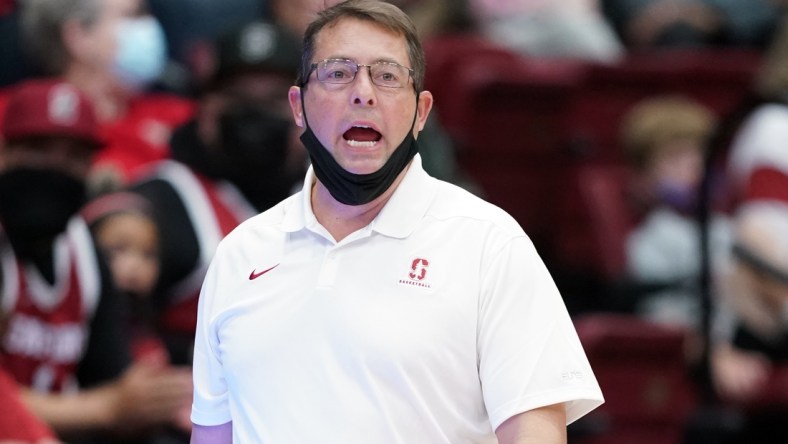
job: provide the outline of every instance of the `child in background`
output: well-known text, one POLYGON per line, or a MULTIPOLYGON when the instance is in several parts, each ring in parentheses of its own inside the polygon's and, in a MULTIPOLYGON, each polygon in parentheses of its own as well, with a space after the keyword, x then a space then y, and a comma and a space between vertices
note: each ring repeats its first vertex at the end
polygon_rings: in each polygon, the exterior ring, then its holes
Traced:
MULTIPOLYGON (((695 330, 699 326, 700 316, 699 276, 701 260, 700 255, 700 227, 696 217, 699 185, 703 174, 705 152, 708 140, 714 128, 716 117, 706 108, 687 97, 670 95, 649 98, 635 105, 622 121, 621 143, 637 172, 635 192, 646 213, 642 221, 629 235, 626 248, 628 273, 635 282, 645 284, 657 284, 661 290, 637 295, 636 312, 645 318, 656 322, 695 330)), ((730 230, 727 218, 715 214, 710 229, 712 257, 724 261, 730 244, 730 230)))
POLYGON ((129 322, 133 336, 132 345, 135 359, 160 359, 169 360, 166 349, 156 337, 151 296, 159 274, 158 232, 154 222, 151 204, 141 196, 125 192, 116 192, 99 197, 84 208, 82 214, 89 225, 99 248, 104 254, 109 264, 115 285, 126 298, 126 302, 131 309, 129 322))
MULTIPOLYGON (((159 275, 159 234, 153 218, 153 208, 148 200, 137 194, 126 192, 115 192, 96 198, 82 210, 82 215, 89 225, 98 246, 106 257, 116 287, 124 296, 129 309, 128 326, 131 336, 132 353, 135 360, 166 364, 170 364, 170 357, 165 344, 157 332, 155 309, 153 305, 153 291, 159 275)), ((184 432, 190 431, 189 406, 186 406, 178 417, 178 427, 184 432)))

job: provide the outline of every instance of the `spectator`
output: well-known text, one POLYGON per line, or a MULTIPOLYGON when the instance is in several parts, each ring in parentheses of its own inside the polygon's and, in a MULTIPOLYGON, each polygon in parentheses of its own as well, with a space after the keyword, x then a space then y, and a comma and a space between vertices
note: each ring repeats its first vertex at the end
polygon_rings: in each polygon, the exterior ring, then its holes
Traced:
POLYGON ((89 186, 93 192, 115 188, 129 181, 138 167, 169 156, 168 143, 172 129, 190 116, 194 107, 190 101, 169 94, 151 93, 148 89, 160 76, 166 64, 166 44, 163 31, 157 20, 146 12, 144 0, 29 0, 22 4, 22 31, 33 58, 49 74, 64 78, 88 95, 94 104, 107 144, 95 157, 89 178, 89 186))
POLYGON ((724 399, 745 400, 758 396, 768 378, 772 364, 788 360, 788 342, 786 338, 786 321, 782 318, 787 294, 780 276, 787 271, 785 260, 788 248, 785 243, 785 227, 788 222, 788 159, 784 145, 788 132, 788 104, 785 100, 788 89, 788 26, 784 22, 764 59, 755 84, 756 99, 748 103, 738 126, 733 121, 733 136, 727 157, 731 188, 735 204, 733 210, 735 258, 726 272, 718 274, 718 279, 725 283, 720 289, 720 297, 713 339, 712 374, 717 391, 724 399))
POLYGON ((128 345, 118 317, 122 312, 112 281, 82 219, 75 216, 84 201, 85 180, 91 157, 101 145, 98 123, 88 98, 72 85, 59 80, 41 80, 22 83, 12 91, 6 111, 0 120, 4 144, 0 152, 0 222, 4 231, 0 240, 2 304, 6 309, 7 327, 2 343, 2 365, 24 388, 23 399, 31 411, 46 421, 59 436, 82 440, 110 430, 119 433, 142 433, 173 420, 177 408, 183 405, 190 391, 189 372, 170 368, 160 361, 129 365, 128 345))
MULTIPOLYGON (((700 267, 700 227, 697 221, 698 194, 706 148, 717 118, 706 108, 693 100, 683 96, 654 96, 635 105, 623 119, 621 127, 621 142, 636 171, 634 194, 638 210, 643 212, 642 220, 628 236, 626 251, 628 272, 634 282, 652 291, 643 294, 634 292, 636 312, 649 320, 680 327, 699 335, 701 314, 699 287, 700 267)), ((722 263, 730 246, 730 230, 727 218, 718 213, 713 220, 711 231, 713 257, 722 263)))
POLYGON ((158 231, 156 227, 151 204, 145 199, 135 194, 124 192, 115 192, 100 197, 89 203, 80 213, 88 224, 98 247, 107 259, 114 283, 126 300, 130 309, 130 320, 127 331, 131 332, 132 348, 135 358, 142 359, 149 353, 157 354, 162 359, 169 360, 165 347, 158 344, 153 317, 152 299, 155 283, 159 274, 158 231))
POLYGON ((132 186, 132 190, 147 198, 153 205, 160 238, 161 272, 156 289, 158 311, 162 311, 161 328, 165 331, 172 356, 176 363, 191 363, 197 300, 202 279, 219 240, 245 219, 268 208, 289 195, 305 169, 306 155, 298 141, 296 128, 288 118, 286 90, 291 83, 298 65, 299 41, 283 28, 268 22, 259 21, 234 29, 217 41, 217 71, 201 93, 196 117, 177 129, 171 141, 173 159, 158 164, 151 174, 132 186))
MULTIPOLYGON (((130 339, 133 358, 139 362, 153 361, 171 363, 170 355, 156 323, 154 296, 155 284, 159 274, 159 236, 152 204, 144 198, 136 194, 127 192, 115 192, 100 197, 89 203, 81 213, 89 225, 99 248, 108 260, 114 281, 129 308, 124 325, 130 339)), ((181 408, 182 415, 176 416, 174 427, 158 432, 157 439, 163 439, 167 435, 167 442, 187 442, 190 425, 188 404, 181 408)))

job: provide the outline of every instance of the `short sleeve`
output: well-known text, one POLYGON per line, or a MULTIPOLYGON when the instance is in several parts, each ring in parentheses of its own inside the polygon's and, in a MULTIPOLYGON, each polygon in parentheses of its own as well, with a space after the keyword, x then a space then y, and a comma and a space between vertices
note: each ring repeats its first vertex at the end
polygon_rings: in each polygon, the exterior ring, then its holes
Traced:
POLYGON ((479 354, 479 369, 484 399, 493 429, 514 415, 533 409, 558 403, 566 403, 567 424, 571 423, 603 403, 602 394, 562 299, 552 279, 530 240, 524 236, 515 238, 494 254, 482 271, 482 286, 480 298, 477 345, 479 354))
POLYGON ((194 394, 191 417, 192 423, 209 426, 223 424, 231 421, 228 399, 228 390, 224 375, 221 358, 218 353, 219 347, 215 324, 217 300, 219 293, 219 254, 217 254, 209 268, 204 281, 199 299, 194 353, 193 370, 194 394))

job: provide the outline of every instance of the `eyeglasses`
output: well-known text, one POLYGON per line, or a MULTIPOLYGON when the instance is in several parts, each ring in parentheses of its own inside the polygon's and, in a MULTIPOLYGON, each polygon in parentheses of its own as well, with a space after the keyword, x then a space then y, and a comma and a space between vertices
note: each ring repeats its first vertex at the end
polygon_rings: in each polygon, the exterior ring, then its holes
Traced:
POLYGON ((310 73, 316 70, 317 78, 321 83, 332 84, 348 84, 354 81, 358 72, 361 67, 367 67, 372 83, 378 86, 389 88, 401 88, 406 86, 409 81, 409 77, 413 76, 414 70, 406 67, 394 62, 380 61, 369 65, 357 64, 351 60, 343 59, 326 59, 311 65, 310 73))

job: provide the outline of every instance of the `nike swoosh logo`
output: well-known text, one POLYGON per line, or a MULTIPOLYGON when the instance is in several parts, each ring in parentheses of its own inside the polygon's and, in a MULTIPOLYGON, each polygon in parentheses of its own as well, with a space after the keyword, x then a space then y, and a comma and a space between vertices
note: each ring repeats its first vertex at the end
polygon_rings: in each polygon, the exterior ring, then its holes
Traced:
POLYGON ((255 270, 253 270, 249 276, 249 280, 253 280, 272 270, 278 266, 280 264, 277 264, 272 267, 265 270, 263 270, 259 272, 255 272, 255 270))

